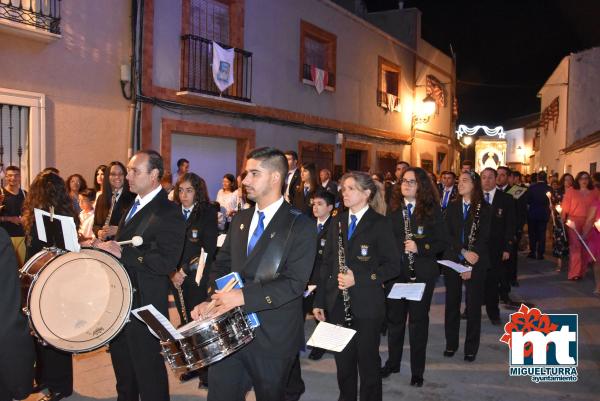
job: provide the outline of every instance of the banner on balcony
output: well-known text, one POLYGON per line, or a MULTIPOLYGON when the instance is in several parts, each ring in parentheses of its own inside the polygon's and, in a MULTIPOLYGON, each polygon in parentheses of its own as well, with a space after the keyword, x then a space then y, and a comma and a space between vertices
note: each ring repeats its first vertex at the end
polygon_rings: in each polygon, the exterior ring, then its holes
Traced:
POLYGON ((311 66, 311 77, 315 86, 316 91, 320 94, 322 93, 324 89, 328 82, 328 72, 314 66, 311 66))
POLYGON ((212 69, 214 82, 221 92, 225 91, 230 86, 234 83, 234 73, 233 69, 234 59, 234 49, 225 49, 213 41, 213 58, 212 69))

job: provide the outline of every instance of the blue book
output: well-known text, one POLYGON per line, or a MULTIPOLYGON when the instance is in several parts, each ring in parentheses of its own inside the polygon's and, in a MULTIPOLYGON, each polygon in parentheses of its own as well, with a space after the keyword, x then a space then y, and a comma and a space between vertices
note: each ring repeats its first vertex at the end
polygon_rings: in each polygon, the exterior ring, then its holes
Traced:
MULTIPOLYGON (((236 285, 232 288, 238 289, 243 287, 243 283, 240 275, 236 272, 232 272, 215 280, 216 286, 219 290, 226 286, 233 276, 237 281, 236 285)), ((260 324, 258 317, 256 313, 245 314, 251 328, 257 328, 260 324)))

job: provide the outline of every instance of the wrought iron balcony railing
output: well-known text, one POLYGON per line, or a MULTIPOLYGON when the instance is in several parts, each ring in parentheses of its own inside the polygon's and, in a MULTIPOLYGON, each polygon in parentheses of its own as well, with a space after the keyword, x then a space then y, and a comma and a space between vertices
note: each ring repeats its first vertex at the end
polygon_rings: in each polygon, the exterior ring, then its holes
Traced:
POLYGON ((0 0, 0 19, 4 19, 31 26, 56 34, 60 34, 60 4, 61 0, 0 0))
MULTIPOLYGON (((181 37, 182 44, 181 49, 182 53, 181 74, 181 90, 219 96, 241 101, 250 102, 252 90, 252 53, 247 51, 236 48, 234 50, 234 64, 233 68, 234 76, 234 83, 222 93, 215 84, 212 71, 213 49, 213 41, 195 35, 187 34, 181 37)), ((224 48, 232 48, 229 46, 218 44, 224 48)))

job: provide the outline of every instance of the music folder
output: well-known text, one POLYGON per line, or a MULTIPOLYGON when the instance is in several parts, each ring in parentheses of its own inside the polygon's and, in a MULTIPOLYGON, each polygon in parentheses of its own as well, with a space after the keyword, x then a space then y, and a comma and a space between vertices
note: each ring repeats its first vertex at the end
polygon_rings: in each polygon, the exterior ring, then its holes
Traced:
POLYGON ((40 209, 34 208, 34 214, 38 237, 40 241, 45 242, 50 246, 74 252, 79 252, 80 248, 77 231, 73 217, 54 214, 40 209))

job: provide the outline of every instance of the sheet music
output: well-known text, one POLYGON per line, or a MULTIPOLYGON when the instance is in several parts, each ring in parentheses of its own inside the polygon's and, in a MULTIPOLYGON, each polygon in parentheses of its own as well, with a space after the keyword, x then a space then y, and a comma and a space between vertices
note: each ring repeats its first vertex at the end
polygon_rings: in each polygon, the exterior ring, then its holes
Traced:
MULTIPOLYGON (((148 310, 158 321, 163 327, 174 339, 179 340, 185 338, 175 328, 167 318, 161 313, 151 304, 132 310, 131 312, 134 316, 140 320, 148 325, 148 324, 139 314, 139 312, 148 310)), ((149 325, 148 328, 153 335, 160 339, 161 338, 149 325)))
POLYGON ((309 285, 308 284, 307 289, 303 294, 304 299, 305 298, 309 296, 316 288, 318 286, 314 285, 309 285))
POLYGON ((394 299, 404 299, 414 301, 421 301, 425 288, 425 283, 395 283, 392 288, 387 298, 394 299))
POLYGON ((201 248, 201 253, 199 258, 198 267, 196 271, 195 280, 196 283, 199 287, 203 273, 206 263, 207 258, 207 254, 204 250, 204 248, 201 248))
POLYGON ((226 238, 226 234, 220 234, 217 238, 217 245, 215 245, 219 248, 222 247, 224 242, 226 238))
POLYGON ((325 349, 336 352, 342 352, 355 334, 356 330, 320 321, 315 330, 308 341, 306 345, 325 349))
POLYGON ((449 260, 438 260, 438 263, 448 267, 454 270, 459 273, 469 272, 472 271, 472 268, 449 260))
POLYGON ((77 231, 73 217, 54 214, 53 218, 49 212, 35 208, 34 213, 38 237, 43 242, 48 242, 48 240, 44 223, 43 216, 51 217, 56 220, 60 221, 62 234, 66 251, 79 252, 80 248, 77 231))

